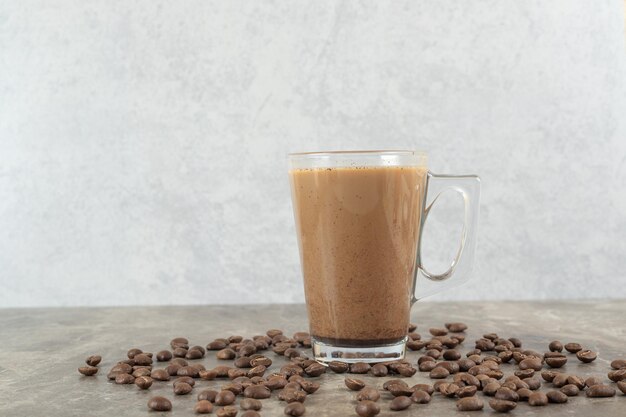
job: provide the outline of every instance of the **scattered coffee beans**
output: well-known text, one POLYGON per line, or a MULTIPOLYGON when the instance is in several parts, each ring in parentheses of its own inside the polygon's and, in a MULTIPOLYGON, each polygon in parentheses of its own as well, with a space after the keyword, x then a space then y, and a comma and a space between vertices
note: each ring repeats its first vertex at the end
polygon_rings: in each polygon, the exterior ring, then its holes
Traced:
POLYGON ((380 399, 380 395, 379 390, 373 387, 365 387, 361 390, 360 390, 356 397, 357 401, 361 401, 368 400, 376 402, 380 399))
POLYGON ((342 362, 337 361, 333 361, 328 364, 328 365, 331 370, 336 373, 343 373, 349 370, 349 364, 342 362))
POLYGON ((155 411, 169 411, 173 408, 171 403, 167 398, 159 396, 158 396, 150 398, 147 404, 148 408, 155 411))
POLYGON ((141 376, 136 378, 134 382, 137 387, 144 390, 150 388, 153 382, 152 378, 148 376, 141 376))
POLYGON ((215 404, 220 406, 224 406, 232 404, 235 402, 235 395, 232 391, 226 390, 221 390, 215 397, 215 404))
POLYGON ((367 401, 361 401, 356 405, 355 410, 357 414, 361 417, 372 417, 378 415, 380 412, 380 408, 375 402, 366 400, 367 401))
POLYGON ((617 360, 613 360, 610 365, 613 369, 617 370, 626 368, 626 359, 615 359, 617 360))
POLYGON ((216 416, 219 417, 234 417, 238 414, 238 409, 236 407, 232 406, 226 406, 221 408, 216 411, 216 416))
POLYGON ((87 365, 92 366, 96 366, 100 363, 102 359, 100 355, 92 355, 88 357, 87 357, 85 361, 87 365))
POLYGON ((467 325, 463 323, 457 322, 453 322, 455 323, 445 323, 445 326, 449 331, 454 333, 463 332, 467 329, 467 325))

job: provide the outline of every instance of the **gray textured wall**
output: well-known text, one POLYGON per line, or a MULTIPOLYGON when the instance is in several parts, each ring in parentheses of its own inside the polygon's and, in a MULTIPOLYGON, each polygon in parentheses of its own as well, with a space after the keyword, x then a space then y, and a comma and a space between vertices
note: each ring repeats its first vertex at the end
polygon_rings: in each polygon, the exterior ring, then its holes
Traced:
MULTIPOLYGON (((0 5, 0 306, 268 302, 300 302, 303 298, 284 156, 288 151, 363 148, 412 148, 430 151, 430 166, 436 172, 479 173, 484 181, 477 263, 473 282, 433 299, 626 297, 624 266, 626 251, 626 126, 624 16, 622 0, 448 1, 361 2, 343 1, 84 1, 4 0, 0 5)), ((426 253, 430 265, 441 264, 454 248, 455 200, 449 197, 432 220, 426 253)))

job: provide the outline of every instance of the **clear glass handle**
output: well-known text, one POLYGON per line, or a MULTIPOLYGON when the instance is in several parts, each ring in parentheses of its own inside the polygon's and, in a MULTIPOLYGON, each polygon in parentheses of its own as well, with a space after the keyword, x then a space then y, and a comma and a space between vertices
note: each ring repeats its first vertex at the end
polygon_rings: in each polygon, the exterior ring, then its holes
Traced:
POLYGON ((441 274, 431 274, 423 267, 421 255, 421 238, 418 246, 417 265, 413 283, 412 303, 448 288, 462 284, 468 280, 473 267, 479 207, 480 187, 480 180, 478 176, 472 175, 459 176, 445 175, 436 175, 429 172, 428 177, 426 201, 421 230, 423 231, 424 225, 433 206, 441 194, 449 190, 456 191, 462 195, 464 202, 464 222, 459 249, 448 270, 441 274), (437 285, 427 285, 427 280, 439 282, 446 281, 446 283, 437 285))

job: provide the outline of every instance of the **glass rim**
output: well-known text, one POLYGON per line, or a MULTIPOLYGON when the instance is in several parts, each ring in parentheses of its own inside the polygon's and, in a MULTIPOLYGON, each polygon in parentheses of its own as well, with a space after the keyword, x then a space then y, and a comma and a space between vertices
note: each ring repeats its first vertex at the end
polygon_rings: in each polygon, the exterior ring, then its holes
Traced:
POLYGON ((348 150, 344 151, 326 151, 298 152, 290 153, 286 156, 290 158, 312 158, 340 156, 340 157, 353 156, 388 156, 392 155, 405 156, 415 156, 426 157, 427 153, 423 151, 409 150, 348 150))

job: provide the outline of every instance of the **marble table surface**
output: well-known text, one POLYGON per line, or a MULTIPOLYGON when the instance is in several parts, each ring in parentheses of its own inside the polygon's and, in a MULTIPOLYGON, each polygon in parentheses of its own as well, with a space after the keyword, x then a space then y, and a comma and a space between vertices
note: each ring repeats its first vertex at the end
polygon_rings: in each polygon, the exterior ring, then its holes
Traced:
MULTIPOLYGON (((214 338, 234 335, 253 336, 271 328, 281 328, 289 335, 296 331, 306 330, 306 313, 303 305, 261 305, 253 306, 132 307, 104 308, 0 309, 0 416, 140 416, 145 415, 192 416, 196 395, 202 388, 219 387, 224 381, 198 381, 191 395, 174 397, 170 382, 156 382, 149 391, 142 391, 133 385, 123 386, 107 382, 106 373, 116 361, 123 359, 128 349, 134 347, 153 352, 167 348, 172 337, 185 336, 194 344, 205 345, 214 338), (100 354, 104 358, 96 377, 83 377, 76 370, 90 354, 100 354), (146 405, 149 398, 157 393, 173 400, 173 410, 169 413, 149 412, 146 405)), ((626 300, 609 301, 561 302, 516 302, 418 303, 412 310, 412 321, 418 325, 418 332, 426 337, 429 327, 441 327, 445 321, 464 321, 469 327, 462 352, 473 348, 473 340, 486 333, 495 332, 504 337, 517 337, 523 340, 525 347, 544 352, 551 340, 558 339, 564 343, 575 341, 599 353, 598 360, 589 364, 582 364, 572 354, 563 371, 583 376, 596 375, 613 384, 606 377, 611 359, 626 358, 626 300)), ((583 395, 569 399, 568 404, 551 404, 540 409, 521 402, 511 415, 567 416, 571 415, 626 416, 626 397, 619 391, 615 397, 591 399, 583 395)), ((354 393, 346 389, 343 383, 344 376, 328 373, 317 379, 322 383, 321 389, 306 399, 307 416, 354 416, 354 393)), ((415 405, 403 412, 389 412, 389 394, 385 393, 379 402, 382 410, 379 416, 473 416, 493 413, 486 403, 483 412, 457 412, 454 400, 435 395, 429 405, 415 405)), ((262 416, 282 416, 284 404, 276 400, 274 392, 272 399, 263 400, 262 416)), ((420 382, 432 383, 427 374, 419 372, 406 380, 410 385, 420 382)), ((218 363, 212 351, 200 362, 208 368, 218 363)), ((271 370, 280 366, 287 361, 269 351, 268 356, 274 360, 271 370)), ((363 377, 368 383, 380 387, 387 378, 363 377)), ((421 352, 409 352, 408 359, 415 363, 421 352)), ((514 371, 514 365, 502 365, 506 376, 514 371)), ((545 382, 541 390, 552 389, 545 382)))

